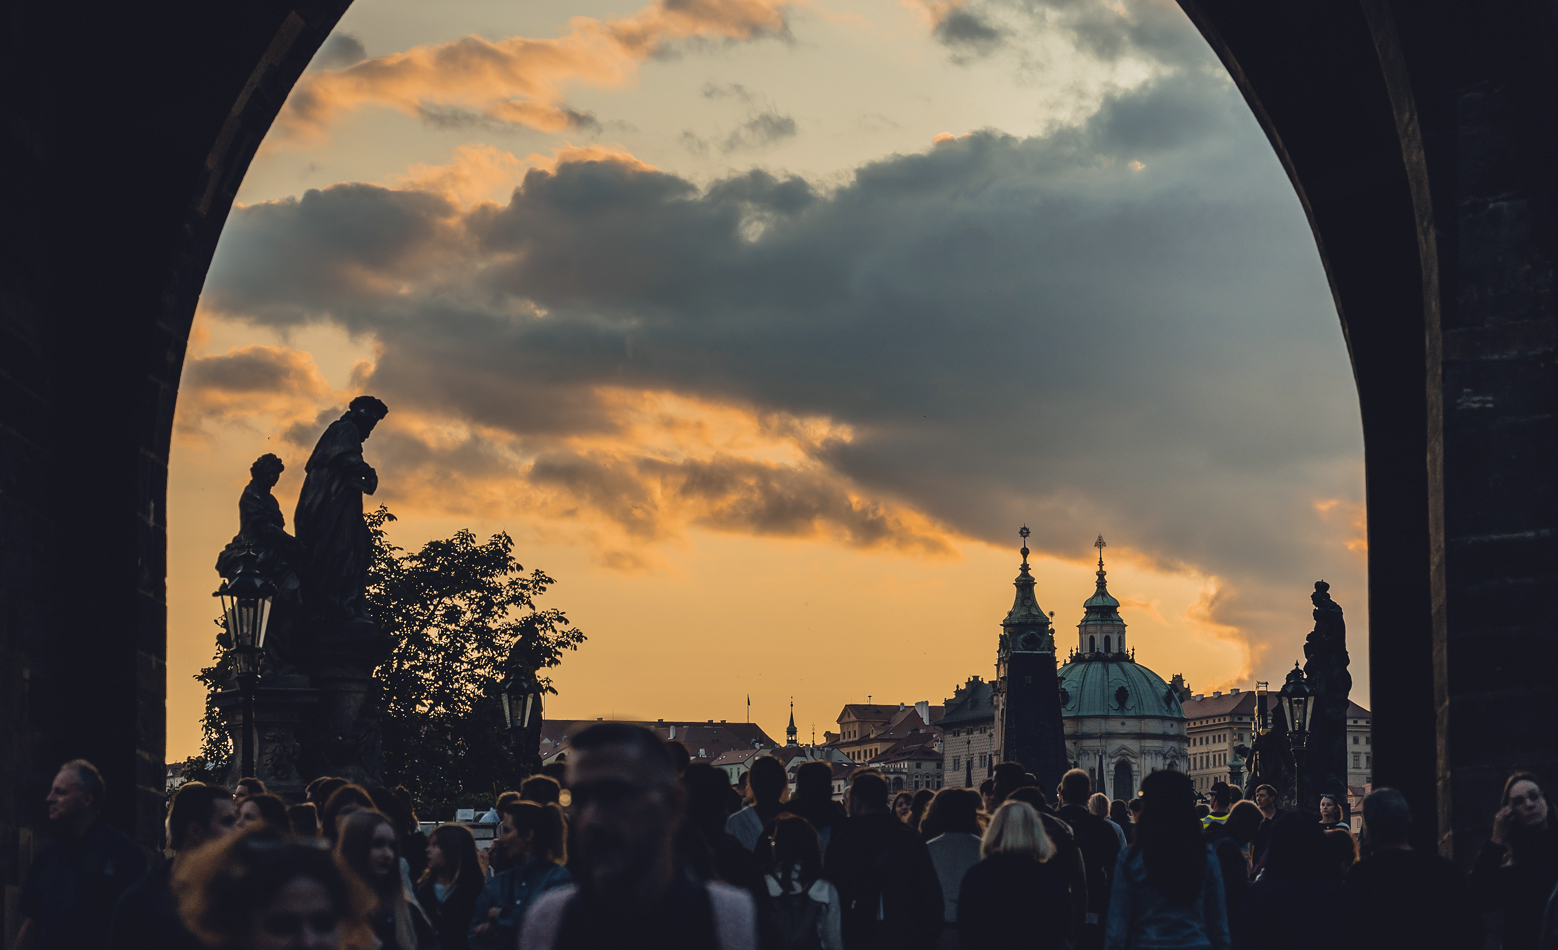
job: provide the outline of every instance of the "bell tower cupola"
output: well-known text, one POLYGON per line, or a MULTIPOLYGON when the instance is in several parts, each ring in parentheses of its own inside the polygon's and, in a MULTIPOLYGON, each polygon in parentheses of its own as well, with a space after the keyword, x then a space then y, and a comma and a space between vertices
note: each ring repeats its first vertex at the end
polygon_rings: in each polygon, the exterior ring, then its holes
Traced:
POLYGON ((1084 616, 1078 626, 1079 634, 1078 652, 1084 655, 1101 655, 1108 656, 1126 653, 1126 625, 1118 613, 1119 602, 1108 593, 1102 550, 1108 545, 1100 534, 1093 545, 1099 550, 1096 588, 1094 594, 1084 602, 1084 616))

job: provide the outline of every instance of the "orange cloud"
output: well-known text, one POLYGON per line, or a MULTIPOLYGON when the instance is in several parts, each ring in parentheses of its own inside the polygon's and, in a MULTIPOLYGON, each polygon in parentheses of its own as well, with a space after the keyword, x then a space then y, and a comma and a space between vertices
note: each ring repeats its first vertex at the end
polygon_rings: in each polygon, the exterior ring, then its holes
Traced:
POLYGON ((196 356, 186 360, 179 393, 178 430, 185 437, 201 438, 211 433, 209 427, 243 425, 260 431, 313 421, 324 405, 335 402, 334 394, 309 353, 282 347, 253 345, 234 348, 220 355, 196 356))
POLYGON ((692 39, 742 41, 787 34, 786 0, 660 0, 627 18, 606 20, 576 16, 567 35, 551 39, 512 37, 496 41, 473 35, 372 58, 342 69, 310 73, 296 86, 275 128, 277 139, 296 141, 315 140, 342 117, 368 104, 379 105, 445 124, 492 122, 525 126, 551 134, 593 123, 592 118, 565 107, 562 87, 570 81, 617 87, 633 80, 639 63, 676 41, 692 39))

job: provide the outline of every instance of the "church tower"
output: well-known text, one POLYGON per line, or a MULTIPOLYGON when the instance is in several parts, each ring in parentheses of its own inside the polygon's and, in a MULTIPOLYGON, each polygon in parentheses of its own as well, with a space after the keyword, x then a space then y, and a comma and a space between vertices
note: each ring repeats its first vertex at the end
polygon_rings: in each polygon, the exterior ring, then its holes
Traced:
POLYGON ((1100 535, 1094 545, 1099 551, 1096 589, 1093 595, 1084 602, 1084 616, 1078 626, 1079 634, 1078 654, 1086 655, 1110 655, 1127 653, 1125 638, 1126 625, 1118 612, 1119 602, 1111 596, 1107 589, 1103 558, 1104 538, 1100 535))
POLYGON ((1025 526, 1018 532, 1023 539, 1022 557, 1013 605, 1003 621, 998 650, 996 681, 994 685, 997 753, 1000 761, 1020 763, 1035 775, 1044 789, 1055 789, 1068 765, 1057 676, 1056 650, 1051 620, 1037 603, 1026 543, 1031 531, 1025 526))
POLYGON ((794 718, 793 707, 793 697, 790 703, 790 715, 788 724, 786 730, 787 746, 793 747, 798 745, 798 732, 794 718))

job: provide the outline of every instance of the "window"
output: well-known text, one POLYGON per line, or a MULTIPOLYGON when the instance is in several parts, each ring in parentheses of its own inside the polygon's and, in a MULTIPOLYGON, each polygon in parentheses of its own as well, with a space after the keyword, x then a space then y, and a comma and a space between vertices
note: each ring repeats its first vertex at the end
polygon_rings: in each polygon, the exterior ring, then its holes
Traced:
POLYGON ((1364 743, 1366 746, 1371 744, 1371 736, 1364 736, 1364 743))
POLYGON ((1372 756, 1365 754, 1365 765, 1370 768, 1372 767, 1372 756))
POLYGON ((1352 766, 1355 770, 1361 768, 1361 754, 1357 753, 1353 753, 1352 758, 1352 766))
POLYGON ((1352 738, 1352 745, 1360 745, 1360 736, 1354 735, 1352 738))
POLYGON ((958 757, 954 757, 952 769, 955 770, 961 769, 961 759, 958 757))

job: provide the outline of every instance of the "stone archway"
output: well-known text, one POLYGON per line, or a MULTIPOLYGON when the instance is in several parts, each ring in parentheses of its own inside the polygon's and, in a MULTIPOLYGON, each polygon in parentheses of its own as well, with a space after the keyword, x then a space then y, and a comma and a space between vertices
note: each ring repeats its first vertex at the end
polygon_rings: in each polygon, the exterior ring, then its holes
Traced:
MULTIPOLYGON (((1230 0, 1180 0, 1244 93, 1290 177, 1316 235, 1353 361, 1365 439, 1376 779, 1408 793, 1423 833, 1465 862, 1484 836, 1505 765, 1558 770, 1558 698, 1543 680, 1558 640, 1547 592, 1558 574, 1558 537, 1549 500, 1558 494, 1558 391, 1548 384, 1558 330, 1550 289, 1558 273, 1558 117, 1546 92, 1558 86, 1558 24, 1541 0, 1489 0, 1476 6, 1352 0, 1253 5, 1230 0)), ((265 0, 223 5, 177 0, 149 18, 130 8, 83 13, 75 4, 13 4, 6 17, 17 42, 6 59, 7 267, 0 274, 0 560, 0 833, 10 837, 39 818, 16 804, 35 801, 55 763, 79 754, 99 762, 114 790, 107 816, 151 844, 158 839, 162 805, 166 460, 185 342, 210 256, 250 156, 348 0, 265 0)))

